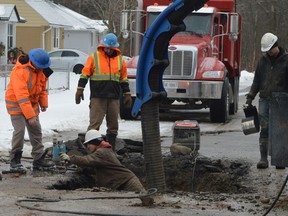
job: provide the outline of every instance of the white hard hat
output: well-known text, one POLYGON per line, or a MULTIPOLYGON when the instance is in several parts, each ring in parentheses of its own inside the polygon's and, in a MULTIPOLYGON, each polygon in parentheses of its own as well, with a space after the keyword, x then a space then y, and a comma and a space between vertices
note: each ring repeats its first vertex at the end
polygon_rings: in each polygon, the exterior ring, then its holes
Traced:
POLYGON ((266 33, 262 36, 261 43, 261 50, 262 52, 266 52, 270 50, 275 43, 277 42, 278 38, 277 36, 271 33, 266 33))
POLYGON ((86 144, 92 140, 96 139, 101 137, 101 134, 98 130, 92 129, 88 131, 87 132, 85 136, 85 140, 84 144, 86 144))

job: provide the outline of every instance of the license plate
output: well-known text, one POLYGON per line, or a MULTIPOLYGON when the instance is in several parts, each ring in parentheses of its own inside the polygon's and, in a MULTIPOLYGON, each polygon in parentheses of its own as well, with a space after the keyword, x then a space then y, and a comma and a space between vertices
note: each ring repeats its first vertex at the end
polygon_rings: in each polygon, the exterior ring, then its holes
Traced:
POLYGON ((164 82, 164 88, 171 89, 177 89, 178 87, 178 83, 176 82, 164 82))

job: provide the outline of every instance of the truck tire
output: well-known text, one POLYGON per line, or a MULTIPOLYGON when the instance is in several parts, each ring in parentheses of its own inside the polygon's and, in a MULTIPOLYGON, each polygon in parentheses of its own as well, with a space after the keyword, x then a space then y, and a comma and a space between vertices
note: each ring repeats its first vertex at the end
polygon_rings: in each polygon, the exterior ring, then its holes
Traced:
POLYGON ((233 78, 232 82, 230 82, 231 86, 232 86, 233 96, 233 103, 230 104, 229 111, 229 115, 235 115, 233 114, 237 113, 238 109, 239 93, 239 79, 240 78, 237 77, 233 78))
POLYGON ((229 82, 227 78, 226 78, 223 85, 221 99, 217 100, 211 100, 210 103, 210 118, 211 122, 218 123, 224 123, 227 121, 228 117, 229 110, 230 106, 229 101, 229 89, 228 91, 229 86, 229 82))
POLYGON ((234 115, 236 111, 235 112, 235 108, 236 104, 235 103, 231 103, 229 109, 229 115, 234 115))
POLYGON ((135 97, 132 97, 132 107, 129 109, 125 108, 125 106, 123 102, 123 96, 121 96, 120 99, 120 117, 121 119, 130 120, 137 119, 133 117, 131 113, 132 109, 135 99, 135 97))

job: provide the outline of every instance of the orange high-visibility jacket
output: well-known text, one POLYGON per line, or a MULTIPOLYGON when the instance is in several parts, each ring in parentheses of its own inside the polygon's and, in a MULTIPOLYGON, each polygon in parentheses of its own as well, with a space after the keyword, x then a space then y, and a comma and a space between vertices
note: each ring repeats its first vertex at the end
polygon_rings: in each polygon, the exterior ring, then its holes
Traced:
POLYGON ((103 98, 112 98, 117 99, 120 95, 120 87, 123 93, 130 92, 129 86, 129 82, 127 76, 127 70, 126 63, 124 59, 121 54, 121 52, 118 48, 114 48, 115 53, 115 57, 108 57, 105 53, 103 49, 104 48, 103 44, 100 44, 97 49, 97 51, 89 56, 83 69, 78 83, 78 87, 85 88, 89 78, 90 82, 90 90, 91 94, 90 97, 103 98))
POLYGON ((7 110, 10 115, 16 115, 23 114, 27 120, 38 115, 39 115, 39 106, 48 108, 48 95, 46 87, 47 82, 48 78, 44 75, 43 70, 36 72, 34 67, 30 61, 25 64, 21 64, 18 60, 10 75, 10 81, 7 88, 5 96, 6 106, 7 110))

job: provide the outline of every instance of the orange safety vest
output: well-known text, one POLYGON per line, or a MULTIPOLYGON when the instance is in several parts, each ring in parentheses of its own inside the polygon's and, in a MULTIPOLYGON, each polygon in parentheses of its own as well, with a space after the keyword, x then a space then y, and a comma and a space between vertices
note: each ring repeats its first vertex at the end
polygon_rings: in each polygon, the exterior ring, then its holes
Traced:
POLYGON ((92 80, 112 80, 118 82, 119 82, 120 77, 120 73, 122 69, 122 56, 120 55, 116 56, 114 60, 112 59, 110 59, 110 64, 100 59, 104 57, 102 57, 100 52, 98 51, 94 53, 93 52, 92 57, 94 61, 95 68, 95 72, 93 74, 90 78, 92 80))
POLYGON ((88 79, 89 76, 90 80, 95 80, 99 81, 101 80, 105 81, 106 80, 110 80, 118 82, 128 82, 126 64, 124 59, 121 54, 120 56, 120 52, 117 48, 116 50, 118 54, 116 57, 112 58, 108 58, 103 51, 98 49, 99 50, 89 56, 85 65, 82 71, 80 78, 84 79, 88 79))
POLYGON ((7 112, 11 115, 16 115, 23 114, 27 120, 38 115, 39 115, 39 106, 48 108, 48 93, 46 88, 48 77, 47 79, 42 70, 37 72, 33 66, 30 61, 26 64, 22 64, 17 62, 16 66, 12 69, 10 76, 10 81, 7 88, 6 92, 5 97, 7 112))

